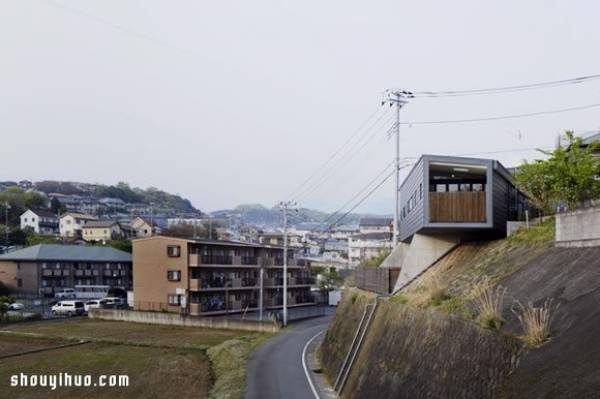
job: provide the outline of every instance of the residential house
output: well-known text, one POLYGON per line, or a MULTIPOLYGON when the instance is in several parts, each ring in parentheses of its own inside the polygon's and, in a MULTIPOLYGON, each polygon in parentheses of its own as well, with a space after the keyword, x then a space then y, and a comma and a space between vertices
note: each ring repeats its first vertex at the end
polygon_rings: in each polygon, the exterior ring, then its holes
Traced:
POLYGON ((135 237, 141 238, 148 237, 155 235, 160 233, 160 229, 154 222, 140 216, 136 216, 131 222, 131 226, 135 233, 135 237))
POLYGON ((57 215, 50 211, 46 210, 31 210, 29 209, 20 216, 20 225, 21 229, 24 229, 29 226, 35 233, 50 235, 59 233, 59 223, 57 215))
POLYGON ((371 233, 360 234, 349 237, 348 242, 348 261, 350 266, 354 267, 371 258, 379 256, 382 253, 391 251, 391 238, 389 232, 377 232, 371 233))
MULTIPOLYGON (((258 243, 265 245, 284 246, 284 234, 276 232, 271 232, 267 233, 258 233, 258 243)), ((302 238, 299 234, 287 233, 287 244, 291 247, 302 247, 302 238)))
MULTIPOLYGON (((134 308, 140 310, 157 310, 198 315, 214 315, 260 309, 260 297, 263 297, 263 307, 269 309, 281 307, 283 303, 283 248, 250 243, 197 239, 184 239, 159 236, 133 240, 134 280, 134 308)), ((315 304, 309 288, 314 281, 310 274, 310 262, 295 258, 295 251, 288 250, 287 282, 288 286, 288 307, 315 304)))
POLYGON ((17 294, 31 295, 54 296, 61 288, 71 288, 77 285, 103 285, 132 289, 132 254, 109 247, 44 244, 34 246, 29 247, 6 254, 0 256, 0 279, 10 291, 17 294))
POLYGON ((415 233, 458 233, 465 234, 474 233, 478 235, 505 236, 507 221, 516 221, 527 205, 527 201, 524 195, 518 191, 509 172, 497 160, 445 156, 423 155, 415 165, 400 188, 401 207, 400 224, 400 240, 409 243, 415 233))
POLYGON ((125 236, 125 234, 119 222, 110 220, 100 220, 96 221, 87 221, 83 227, 83 239, 86 241, 110 241, 125 236))
POLYGON ((374 218, 364 218, 360 219, 359 224, 359 231, 361 234, 376 233, 382 233, 386 232, 391 234, 393 230, 393 218, 374 218))
POLYGON ((68 212, 60 216, 60 236, 68 238, 73 237, 82 237, 82 233, 83 227, 87 222, 92 221, 97 221, 99 218, 85 214, 76 213, 72 212, 68 212))

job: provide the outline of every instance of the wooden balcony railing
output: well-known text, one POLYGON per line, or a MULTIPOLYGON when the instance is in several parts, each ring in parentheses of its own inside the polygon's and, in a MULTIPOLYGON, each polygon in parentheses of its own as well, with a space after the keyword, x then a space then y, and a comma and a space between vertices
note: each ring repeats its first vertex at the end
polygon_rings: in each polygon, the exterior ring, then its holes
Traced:
POLYGON ((429 222, 486 222, 486 192, 446 192, 442 193, 434 192, 429 192, 429 222))

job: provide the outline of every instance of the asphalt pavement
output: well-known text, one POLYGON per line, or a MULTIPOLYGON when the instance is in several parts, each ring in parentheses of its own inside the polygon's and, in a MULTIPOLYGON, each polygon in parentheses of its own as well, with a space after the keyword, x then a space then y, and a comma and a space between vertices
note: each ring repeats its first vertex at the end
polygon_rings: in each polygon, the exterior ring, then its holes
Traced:
POLYGON ((323 375, 319 373, 319 368, 314 355, 319 339, 322 339, 331 319, 331 313, 336 309, 331 309, 326 316, 317 317, 296 322, 271 339, 265 342, 255 349, 251 355, 247 366, 246 389, 246 399, 303 399, 332 397, 323 375), (308 372, 311 382, 307 378, 305 371, 305 365, 308 372), (312 342, 307 346, 313 338, 312 342))

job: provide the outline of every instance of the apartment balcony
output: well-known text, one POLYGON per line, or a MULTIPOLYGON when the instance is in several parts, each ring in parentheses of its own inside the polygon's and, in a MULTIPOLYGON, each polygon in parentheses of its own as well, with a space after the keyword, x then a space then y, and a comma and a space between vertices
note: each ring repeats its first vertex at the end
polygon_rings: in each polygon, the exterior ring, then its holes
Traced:
POLYGON ((271 307, 275 307, 284 305, 283 304, 283 298, 268 298, 264 300, 264 306, 268 308, 271 307))
POLYGON ((42 270, 42 277, 67 277, 71 274, 69 270, 58 269, 60 270, 53 270, 46 269, 42 270))
POLYGON ((233 258, 234 257, 222 255, 210 255, 194 254, 190 254, 188 261, 189 266, 196 267, 206 265, 234 265, 233 258))
POLYGON ((486 192, 481 191, 475 192, 468 192, 429 192, 429 222, 436 222, 463 223, 486 223, 486 192))
POLYGON ((197 278, 189 278, 189 289, 192 291, 197 291, 201 289, 202 284, 202 280, 197 278))
POLYGON ((120 278, 126 275, 126 273, 118 270, 104 270, 102 274, 103 277, 108 278, 120 278))
POLYGON ((78 277, 86 277, 90 278, 99 276, 99 274, 100 274, 98 270, 75 270, 75 276, 78 277))

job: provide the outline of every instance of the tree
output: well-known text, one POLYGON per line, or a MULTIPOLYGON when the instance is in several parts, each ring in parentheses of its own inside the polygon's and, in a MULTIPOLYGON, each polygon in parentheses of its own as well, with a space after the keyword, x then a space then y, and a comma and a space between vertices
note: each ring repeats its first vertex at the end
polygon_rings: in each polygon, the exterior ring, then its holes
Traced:
POLYGON ((561 202, 572 208, 583 201, 600 198, 600 182, 597 178, 600 171, 600 159, 593 154, 600 148, 600 140, 584 146, 580 137, 574 137, 573 132, 567 131, 568 146, 564 149, 561 145, 552 151, 539 151, 549 157, 545 160, 536 160, 532 163, 525 162, 514 175, 517 185, 524 193, 530 197, 543 213, 550 213, 552 202, 561 202))
POLYGON ((332 265, 328 270, 321 272, 318 284, 320 290, 323 295, 328 297, 330 291, 337 289, 341 285, 342 279, 336 270, 332 265))
POLYGON ((379 267, 384 260, 389 256, 390 252, 388 251, 383 251, 383 252, 376 256, 370 258, 362 263, 362 266, 371 267, 379 267))
POLYGON ((567 130, 566 134, 569 141, 569 145, 566 149, 560 146, 551 153, 551 157, 548 159, 550 172, 553 177, 552 181, 553 183, 552 192, 556 200, 565 202, 569 208, 573 208, 578 204, 584 201, 598 198, 600 195, 600 180, 597 178, 600 171, 600 158, 594 156, 594 152, 600 147, 600 140, 587 145, 583 145, 581 137, 574 137, 573 132, 567 130))
POLYGON ((65 204, 63 204, 55 197, 53 197, 50 204, 50 208, 53 213, 57 215, 66 213, 67 209, 65 204))
POLYGON ((126 238, 122 237, 115 240, 113 240, 108 244, 112 247, 126 252, 132 253, 132 244, 130 240, 126 238))
POLYGON ((542 217, 552 212, 551 204, 553 199, 554 178, 550 169, 550 165, 548 161, 536 160, 532 163, 524 162, 514 174, 515 181, 520 190, 528 196, 534 203, 539 210, 542 217))

